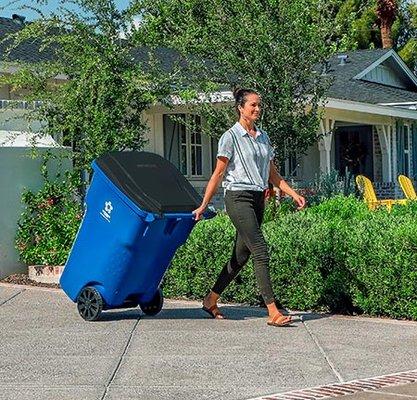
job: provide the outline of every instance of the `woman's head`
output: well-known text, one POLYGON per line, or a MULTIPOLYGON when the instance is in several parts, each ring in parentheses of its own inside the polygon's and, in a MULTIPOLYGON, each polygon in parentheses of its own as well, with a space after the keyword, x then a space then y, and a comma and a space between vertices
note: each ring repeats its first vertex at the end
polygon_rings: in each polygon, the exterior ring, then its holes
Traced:
POLYGON ((259 118, 261 110, 261 99, 259 94, 255 90, 242 88, 237 88, 233 93, 235 100, 235 108, 239 118, 243 118, 251 121, 255 121, 259 118))

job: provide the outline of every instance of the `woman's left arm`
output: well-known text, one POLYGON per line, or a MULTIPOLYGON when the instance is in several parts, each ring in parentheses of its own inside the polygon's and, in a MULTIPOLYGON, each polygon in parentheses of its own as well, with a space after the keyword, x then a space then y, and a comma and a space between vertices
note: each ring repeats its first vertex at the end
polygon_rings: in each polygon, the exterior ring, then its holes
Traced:
POLYGON ((297 205, 299 210, 305 207, 306 201, 304 197, 296 193, 288 184, 278 172, 274 163, 271 159, 270 164, 269 182, 271 182, 274 186, 279 188, 283 192, 287 194, 292 197, 294 201, 297 205))

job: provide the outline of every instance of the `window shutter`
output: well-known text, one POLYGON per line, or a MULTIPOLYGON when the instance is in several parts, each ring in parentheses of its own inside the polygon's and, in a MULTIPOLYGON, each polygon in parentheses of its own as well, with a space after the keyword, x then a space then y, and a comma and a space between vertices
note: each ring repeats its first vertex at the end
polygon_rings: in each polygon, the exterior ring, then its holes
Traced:
POLYGON ((179 126, 179 122, 172 119, 169 114, 164 114, 163 117, 164 148, 164 157, 177 167, 179 170, 180 166, 180 145, 179 126))
POLYGON ((213 137, 210 137, 211 153, 211 171, 214 171, 215 168, 217 163, 218 142, 218 139, 213 137))

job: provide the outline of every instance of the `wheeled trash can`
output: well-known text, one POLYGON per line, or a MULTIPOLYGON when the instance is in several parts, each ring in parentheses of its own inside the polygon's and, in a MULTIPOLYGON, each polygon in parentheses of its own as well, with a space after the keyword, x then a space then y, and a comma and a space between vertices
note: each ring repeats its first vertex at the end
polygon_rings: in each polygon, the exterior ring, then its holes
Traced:
MULTIPOLYGON (((196 223, 192 211, 200 206, 202 199, 182 174, 168 161, 162 157, 153 153, 129 151, 131 152, 111 152, 95 160, 92 165, 93 175, 86 197, 86 209, 82 222, 60 280, 61 287, 71 300, 77 303, 77 308, 83 319, 90 321, 97 320, 104 309, 134 307, 139 306, 146 315, 155 315, 162 309, 163 299, 160 283, 178 247, 185 242, 196 223)), ((209 218, 215 215, 212 211, 207 211, 203 217, 209 218)))

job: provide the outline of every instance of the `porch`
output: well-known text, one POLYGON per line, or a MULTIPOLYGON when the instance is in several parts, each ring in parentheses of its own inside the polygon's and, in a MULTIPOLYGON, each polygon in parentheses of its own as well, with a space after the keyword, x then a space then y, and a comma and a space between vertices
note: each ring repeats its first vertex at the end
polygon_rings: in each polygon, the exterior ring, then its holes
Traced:
POLYGON ((296 170, 290 178, 296 181, 310 181, 316 179, 319 173, 328 173, 332 170, 337 170, 341 176, 363 174, 372 180, 380 197, 402 197, 402 193, 398 187, 397 178, 398 174, 404 174, 415 180, 417 174, 417 125, 415 111, 400 109, 386 111, 387 107, 362 105, 362 110, 331 108, 331 100, 320 123, 318 143, 311 146, 305 155, 299 157, 296 170))

